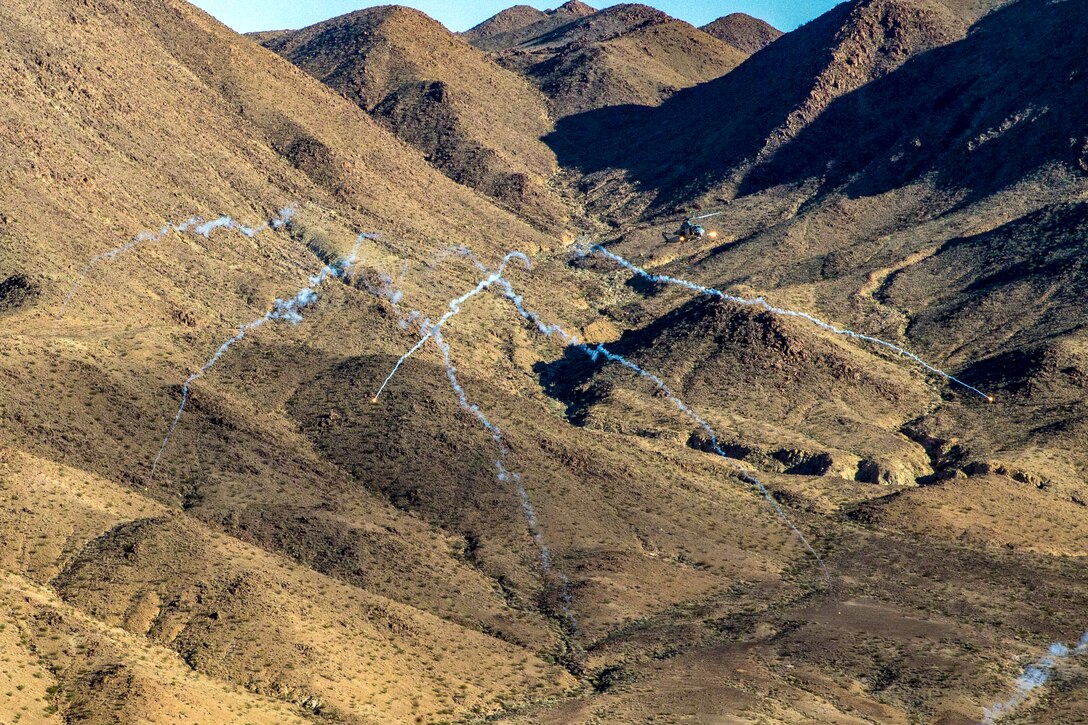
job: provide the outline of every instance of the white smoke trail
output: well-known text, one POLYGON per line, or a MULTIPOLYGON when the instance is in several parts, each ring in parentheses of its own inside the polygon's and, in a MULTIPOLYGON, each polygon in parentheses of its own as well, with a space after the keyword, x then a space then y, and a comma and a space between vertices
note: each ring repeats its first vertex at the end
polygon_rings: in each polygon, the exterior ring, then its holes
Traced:
POLYGON ((316 289, 330 277, 341 278, 355 262, 362 243, 369 235, 360 235, 351 253, 343 259, 325 266, 308 280, 308 286, 302 289, 293 297, 287 300, 279 299, 274 301, 272 309, 263 316, 242 326, 237 334, 221 344, 213 356, 196 372, 190 375, 182 386, 182 399, 180 405, 153 461, 151 468, 151 476, 153 477, 164 453, 179 423, 189 401, 193 383, 202 378, 222 357, 233 345, 245 338, 246 334, 271 321, 284 321, 295 326, 302 321, 301 310, 315 303, 318 298, 316 289))
POLYGON ((504 297, 513 303, 520 316, 532 324, 546 337, 558 337, 569 347, 577 347, 595 361, 602 357, 625 366, 656 385, 680 411, 697 423, 711 438, 713 450, 737 469, 742 480, 752 485, 768 500, 776 514, 798 538, 820 566, 825 579, 830 583, 830 575, 822 559, 805 536, 792 521, 764 484, 737 461, 729 456, 721 449, 715 432, 711 426, 676 395, 662 379, 623 357, 607 350, 603 344, 595 346, 582 343, 577 336, 567 332, 559 325, 547 324, 535 313, 525 308, 523 299, 504 276, 506 264, 513 258, 521 259, 527 267, 532 267, 528 259, 523 253, 514 252, 507 255, 498 271, 490 273, 472 290, 450 303, 450 311, 411 349, 401 358, 383 383, 378 395, 396 374, 403 363, 423 346, 439 327, 460 311, 462 304, 494 285, 499 285, 503 290, 504 297))
POLYGON ((138 234, 128 242, 112 250, 96 255, 88 260, 80 270, 65 296, 56 315, 58 319, 62 317, 71 301, 87 277, 100 262, 111 260, 141 245, 162 240, 172 233, 184 234, 190 231, 208 238, 215 229, 230 229, 235 230, 250 238, 267 229, 279 230, 289 224, 295 212, 295 207, 285 207, 279 211, 276 217, 255 227, 244 225, 227 216, 223 216, 209 221, 201 217, 192 217, 179 223, 168 223, 156 231, 145 231, 138 234))
POLYGON ((544 539, 535 510, 519 473, 510 471, 507 465, 509 450, 500 428, 489 420, 477 404, 470 402, 457 376, 457 372, 452 360, 449 345, 445 341, 440 329, 435 329, 424 323, 424 334, 430 333, 433 340, 441 352, 448 379, 461 408, 473 415, 482 426, 489 432, 498 449, 498 457, 495 462, 497 480, 504 483, 513 483, 526 519, 528 530, 538 549, 543 573, 556 575, 560 581, 564 616, 571 628, 577 627, 577 621, 571 610, 572 602, 569 586, 569 580, 563 573, 554 570, 550 549, 544 539))
POLYGON ((521 261, 528 267, 530 262, 527 256, 520 252, 510 252, 503 260, 498 271, 492 273, 478 283, 473 289, 461 296, 450 301, 448 311, 426 331, 422 338, 407 352, 401 357, 374 395, 373 401, 377 402, 388 384, 396 374, 404 363, 426 344, 443 325, 460 312, 461 306, 470 299, 482 293, 500 279, 506 267, 511 261, 516 259, 521 261))
POLYGON ((440 262, 452 256, 460 256, 475 260, 475 256, 473 252, 463 244, 455 244, 440 250, 435 253, 424 262, 425 266, 433 268, 440 262))
POLYGON ((588 249, 579 249, 578 253, 583 256, 596 252, 615 262, 624 268, 652 282, 670 284, 683 287, 701 294, 715 297, 741 305, 759 308, 776 315, 803 319, 827 331, 884 347, 910 359, 927 370, 974 393, 993 404, 994 398, 990 395, 927 362, 913 353, 890 342, 828 323, 807 313, 772 306, 762 297, 751 299, 731 295, 720 290, 703 286, 686 280, 665 275, 654 274, 609 251, 602 246, 598 245, 588 249))
MULTIPOLYGON (((577 621, 572 612, 572 599, 568 577, 554 568, 550 549, 545 542, 535 510, 519 473, 510 471, 507 466, 508 447, 499 427, 490 421, 477 404, 470 402, 458 378, 449 347, 442 335, 442 327, 459 312, 466 301, 480 294, 501 279, 507 265, 514 260, 519 260, 528 267, 532 264, 522 252, 511 252, 505 256, 497 272, 493 273, 476 260, 472 252, 462 245, 448 250, 470 258, 486 275, 473 289, 449 303, 447 312, 434 324, 416 309, 401 319, 401 326, 406 328, 420 319, 421 340, 400 358, 372 399, 376 404, 385 388, 405 362, 425 345, 428 340, 433 340, 441 352, 448 379, 460 406, 476 418, 491 436, 497 447, 499 456, 495 463, 497 480, 504 483, 513 483, 525 516, 529 532, 538 549, 544 575, 552 574, 560 580, 563 615, 572 629, 577 628, 577 621)), ((389 284, 370 291, 392 299, 395 308, 403 295, 389 284)))
POLYGON ((1044 686, 1050 681, 1055 669, 1060 662, 1074 656, 1078 656, 1088 652, 1088 633, 1087 631, 1073 648, 1059 642, 1051 644, 1048 649, 1048 654, 1027 668, 1016 681, 1017 692, 1008 699, 984 709, 983 725, 990 725, 1010 714, 1026 701, 1034 691, 1044 686))
POLYGON ((404 293, 396 287, 395 283, 391 276, 384 273, 379 274, 377 283, 373 283, 364 278, 361 281, 371 295, 389 301, 395 310, 399 311, 399 304, 403 299, 404 293))
POLYGON ((655 385, 672 402, 675 407, 701 427, 710 438, 713 451, 735 467, 741 479, 756 488, 770 504, 777 515, 798 538, 820 566, 825 579, 830 583, 830 575, 822 559, 807 538, 793 522, 765 485, 721 448, 715 431, 706 420, 699 415, 674 393, 670 386, 661 378, 622 356, 608 350, 603 344, 593 345, 583 343, 575 336, 558 325, 544 323, 538 315, 525 307, 523 297, 518 295, 507 279, 500 277, 498 283, 503 288, 505 297, 512 302, 519 314, 547 337, 559 337, 567 346, 579 349, 595 362, 601 358, 622 365, 655 385))

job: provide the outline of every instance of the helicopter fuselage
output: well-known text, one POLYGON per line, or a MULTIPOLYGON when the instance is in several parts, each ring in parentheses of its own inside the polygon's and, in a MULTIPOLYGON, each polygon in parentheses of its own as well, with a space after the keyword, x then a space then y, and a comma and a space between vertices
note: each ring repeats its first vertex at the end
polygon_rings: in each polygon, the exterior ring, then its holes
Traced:
POLYGON ((686 220, 676 232, 670 236, 668 233, 662 233, 667 242, 685 242, 693 240, 701 240, 708 237, 713 238, 717 237, 717 232, 713 231, 708 232, 704 225, 692 223, 691 220, 686 220))

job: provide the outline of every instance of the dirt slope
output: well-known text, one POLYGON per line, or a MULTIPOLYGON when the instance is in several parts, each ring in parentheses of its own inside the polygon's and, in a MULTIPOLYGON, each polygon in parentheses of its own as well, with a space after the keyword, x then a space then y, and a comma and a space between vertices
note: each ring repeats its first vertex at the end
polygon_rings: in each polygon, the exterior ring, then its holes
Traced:
MULTIPOLYGON (((639 111, 601 109, 561 120, 551 141, 564 165, 575 167, 606 187, 612 179, 623 178, 660 206, 688 201, 712 187, 724 188, 724 196, 756 166, 762 164, 823 115, 832 102, 898 68, 910 58, 963 37, 968 26, 938 0, 859 0, 841 5, 776 42, 729 74, 677 93, 658 108, 639 111), (626 151, 637 139, 646 152, 633 159, 626 151), (596 140, 588 145, 575 140, 588 138, 596 140)), ((615 203, 625 201, 623 194, 609 194, 615 203)))
MULTIPOLYGON (((6 500, 5 552, 22 552, 4 566, 63 597, 84 620, 122 626, 188 658, 178 667, 220 683, 197 690, 147 674, 140 662, 144 648, 125 638, 101 658, 79 644, 97 634, 52 641, 50 627, 28 628, 25 636, 73 696, 55 703, 61 715, 108 722, 112 711, 145 711, 153 722, 177 721, 180 710, 215 723, 232 720, 220 707, 252 707, 255 700, 216 694, 234 684, 259 690, 266 721, 284 722, 325 712, 347 721, 409 717, 412 699, 379 692, 413 689, 399 676, 357 675, 368 694, 329 684, 340 675, 307 662, 325 622, 330 638, 340 623, 339 606, 366 587, 407 603, 389 609, 457 631, 486 630, 523 643, 499 658, 510 673, 520 672, 523 647, 550 649, 556 636, 544 615, 514 612, 480 569, 451 555, 451 539, 373 496, 347 494, 345 477, 313 455, 275 410, 255 409, 252 398, 195 392, 193 423, 206 416, 233 432, 195 440, 196 468, 186 474, 187 419, 156 478, 148 476, 149 463, 178 404, 178 384, 245 321, 264 315, 275 298, 293 295, 322 264, 313 251, 344 254, 359 230, 383 230, 391 241, 363 249, 367 265, 382 265, 395 248, 421 262, 451 244, 471 242, 485 255, 489 244, 472 239, 476 223, 489 219, 538 249, 550 240, 437 172, 355 106, 288 64, 183 3, 98 3, 88 6, 59 2, 5 5, 4 96, 1 278, 5 337, 3 456, 17 456, 3 477, 6 500), (96 267, 58 319, 61 304, 85 261, 169 220, 229 213, 253 225, 290 203, 298 204, 298 225, 249 237, 225 229, 208 235, 172 234, 96 267), (279 575, 258 572, 240 589, 214 570, 216 558, 240 577, 240 561, 259 556, 279 575), (126 561, 126 546, 147 556, 111 571, 118 581, 93 568, 115 555, 126 561), (225 454, 232 440, 262 441, 256 456, 225 454), (238 636, 246 620, 255 627, 246 637, 263 645, 238 649, 238 636), (316 606, 314 589, 331 586, 340 593, 316 606), (110 513, 123 490, 130 501, 123 514, 110 513), (103 699, 90 701, 89 681, 103 699), (284 594, 285 580, 303 588, 284 594), (181 523, 160 523, 168 513, 181 523)), ((443 700, 421 692, 418 713, 498 708, 496 701, 443 700)), ((436 650, 409 669, 434 670, 435 691, 446 667, 468 671, 436 650)), ((352 615, 353 626, 388 631, 386 604, 352 615)), ((304 359, 325 360, 320 333, 294 350, 304 359)), ((566 675, 548 667, 557 678, 543 689, 561 692, 566 675)), ((376 650, 372 642, 357 648, 360 667, 376 650)), ((360 343, 347 329, 332 337, 349 347, 360 343)), ((482 633, 483 650, 507 646, 482 633)), ((391 323, 391 351, 402 344, 391 323)), ((381 333, 367 347, 381 350, 381 333)), ((59 605, 45 603, 43 618, 59 605)))
MULTIPOLYGON (((996 397, 994 404, 884 347, 630 275, 597 256, 587 257, 440 172, 353 101, 179 0, 17 0, 0 8, 0 356, 0 643, 5 649, 0 720, 60 722, 662 722, 979 723, 985 707, 1015 696, 1017 678, 1055 642, 1076 643, 1084 630, 1088 417, 1084 409, 1084 151, 1077 4, 858 0, 774 42, 728 74, 654 105, 587 111, 576 141, 596 154, 566 169, 570 197, 598 213, 593 236, 650 268, 796 309, 893 341, 996 397), (524 307, 647 368, 646 376, 547 338, 494 289, 468 300, 442 330, 452 365, 429 343, 402 366, 376 404, 373 393, 407 348, 512 247, 534 258, 507 268, 524 307), (212 359, 221 344, 304 287, 322 264, 346 254, 364 231, 353 270, 320 285, 297 323, 272 319, 212 359), (134 236, 197 215, 228 213, 254 226, 294 203, 292 223, 248 234, 229 229, 134 236), (660 233, 696 206, 712 212, 717 239, 666 245, 660 233), (210 359, 167 446, 160 447, 182 400, 182 382, 210 359), (76 289, 86 261, 109 250, 76 289)), ((631 86, 570 83, 573 105, 627 95, 658 103, 662 89, 637 79, 696 73, 698 53, 648 65, 640 44, 725 43, 635 5, 586 16, 506 52, 569 58, 594 47, 631 86)), ((1078 721, 1087 703, 1083 658, 1071 657, 1017 709, 1014 722, 1078 721)), ((428 47, 376 66, 393 79, 428 47)), ((386 10, 385 22, 428 24, 415 14, 386 10)))
MULTIPOLYGON (((1069 7, 1019 1, 984 15, 964 38, 922 53, 828 104, 795 132, 783 125, 748 161, 733 153, 735 188, 707 182, 716 191, 703 195, 691 184, 678 194, 690 203, 715 205, 723 214, 712 221, 727 237, 692 249, 660 250, 660 226, 624 235, 630 250, 656 248, 662 264, 712 284, 760 290, 776 288, 775 300, 805 306, 818 299, 830 318, 904 342, 983 387, 1020 392, 1039 374, 1067 407, 1011 395, 1009 403, 1042 425, 1034 427, 1018 414, 1002 425, 1003 447, 981 428, 958 417, 978 435, 975 447, 963 455, 980 466, 1016 451, 1025 466, 993 464, 1031 480, 1075 481, 1084 463, 1078 455, 1059 467, 1041 463, 1032 451, 1040 437, 1077 435, 1080 406, 1075 392, 1054 371, 1067 368, 1075 387, 1080 320, 1069 307, 1082 285, 1070 256, 1080 243, 1080 202, 1085 180, 1077 137, 1085 122, 1081 107, 1067 101, 1083 74, 1082 63, 1061 49, 1081 41, 1069 7), (994 53, 1015 60, 994 77, 976 73, 994 53), (1051 473, 1029 473, 1032 465, 1051 473)), ((696 172, 726 158, 720 137, 696 141, 709 152, 690 155, 696 172)), ((849 9, 851 33, 868 2, 830 13, 780 41, 788 45, 849 9)), ((778 42, 721 82, 734 82, 759 61, 780 51, 778 42)), ((670 177, 659 172, 636 190, 669 189, 670 177)), ((615 188, 605 175, 600 193, 615 188)), ((911 38, 901 27, 895 42, 911 38)), ((955 461, 943 461, 951 476, 955 461)))
POLYGON ((722 17, 700 28, 705 32, 748 54, 756 53, 780 37, 783 33, 766 22, 743 13, 733 13, 722 17))
POLYGON ((477 190, 550 230, 562 227, 566 215, 561 203, 547 188, 556 167, 554 154, 539 140, 551 128, 544 100, 524 79, 508 71, 422 13, 397 5, 362 10, 264 41, 265 45, 350 99, 400 137, 422 151, 430 162, 452 179, 477 190))
POLYGON ((555 116, 562 117, 596 108, 630 104, 655 105, 678 90, 728 73, 742 61, 745 54, 690 25, 645 5, 624 4, 611 7, 541 34, 532 36, 499 52, 496 57, 501 64, 523 74, 539 87, 549 99, 555 116))
POLYGON ((1086 118, 1081 108, 1065 101, 1085 80, 1084 60, 1064 53, 1062 48, 1085 39, 1080 26, 1068 24, 1073 12, 1067 7, 1019 1, 980 20, 964 40, 925 55, 894 73, 838 102, 768 168, 761 182, 791 180, 821 162, 813 153, 815 149, 842 148, 837 166, 827 182, 837 185, 852 177, 852 188, 869 193, 900 187, 927 175, 936 175, 942 187, 969 187, 978 196, 1006 186, 1054 161, 1077 168, 1084 153, 1080 139, 1086 118), (977 69, 997 56, 1010 60, 993 74, 980 76, 977 69), (893 97, 901 110, 893 120, 874 110, 893 97), (907 91, 921 82, 927 86, 926 94, 914 95, 907 91), (864 108, 866 117, 848 123, 846 118, 864 108))
POLYGON ((593 14, 598 11, 579 0, 570 0, 557 8, 551 10, 541 11, 526 5, 519 5, 509 8, 486 20, 463 34, 469 42, 485 51, 498 51, 521 45, 551 33, 575 21, 593 14))

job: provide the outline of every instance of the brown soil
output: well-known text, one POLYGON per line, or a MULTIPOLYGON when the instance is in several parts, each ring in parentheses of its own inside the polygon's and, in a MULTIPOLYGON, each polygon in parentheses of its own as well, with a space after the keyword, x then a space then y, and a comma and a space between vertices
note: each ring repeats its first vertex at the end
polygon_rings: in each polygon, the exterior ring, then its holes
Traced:
MULTIPOLYGON (((853 0, 747 57, 720 40, 644 6, 509 12, 472 31, 473 42, 490 44, 506 68, 414 11, 374 9, 263 42, 293 44, 307 73, 179 0, 13 0, 0 6, 0 577, 0 722, 93 723, 677 722, 972 723, 1015 691, 1016 678, 1054 642, 1075 643, 1084 631, 1088 426, 1083 251, 1088 228, 1084 91, 1086 30, 1077 3, 853 0), (517 247, 536 263, 508 271, 529 308, 658 374, 717 434, 714 438, 647 379, 545 339, 493 292, 471 299, 443 331, 467 397, 503 432, 505 460, 533 505, 534 530, 515 484, 496 476, 497 445, 473 413, 460 408, 433 345, 407 362, 376 405, 373 392, 420 331, 398 323, 410 308, 434 320, 482 274, 455 246, 467 245, 489 266, 517 247), (589 237, 652 269, 799 310, 903 346, 994 397, 993 404, 891 352, 807 324, 643 280, 569 248, 584 213, 589 237), (300 325, 274 321, 248 333, 193 385, 188 406, 154 476, 150 464, 180 403, 181 383, 243 325, 306 285, 308 276, 350 249, 366 231, 353 272, 323 285, 300 325), (252 224, 296 204, 292 225, 257 235, 171 233, 100 262, 63 305, 85 262, 169 221, 227 213, 252 224), (671 245, 661 235, 699 209, 718 237, 671 245), (735 465, 746 467, 819 554, 818 562, 735 465), (510 113, 481 114, 497 95, 512 98, 510 113), (549 133, 548 109, 569 114, 549 133), (403 290, 395 307, 379 285, 403 290)), ((1085 660, 1072 656, 1008 721, 1081 722, 1088 706, 1085 660)))
POLYGON ((739 64, 746 54, 691 26, 645 5, 626 4, 613 6, 537 35, 527 37, 498 51, 496 57, 502 65, 523 74, 540 88, 549 99, 553 114, 558 118, 597 108, 630 104, 655 105, 680 89, 721 76, 739 64))
POLYGON ((725 42, 743 52, 749 54, 756 53, 782 36, 782 32, 765 22, 744 13, 732 13, 701 27, 703 31, 725 42))
POLYGON ((464 33, 464 37, 475 46, 486 51, 500 51, 520 45, 553 32, 580 19, 596 13, 595 9, 577 0, 570 0, 554 10, 541 11, 529 6, 519 5, 503 11, 464 33))
POLYGON ((422 13, 397 5, 357 11, 298 31, 274 35, 260 41, 363 108, 394 133, 423 152, 429 162, 452 179, 481 192, 549 230, 561 229, 567 215, 561 203, 548 187, 556 168, 555 154, 540 141, 551 127, 544 99, 524 79, 494 63, 481 52, 422 13))

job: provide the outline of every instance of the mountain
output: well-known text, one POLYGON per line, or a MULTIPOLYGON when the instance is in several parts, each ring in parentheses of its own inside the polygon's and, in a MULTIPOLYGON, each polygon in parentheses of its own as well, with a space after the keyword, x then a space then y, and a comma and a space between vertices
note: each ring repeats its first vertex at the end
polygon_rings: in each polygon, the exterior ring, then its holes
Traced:
MULTIPOLYGON (((950 439, 959 430, 957 455, 935 460, 935 471, 1005 470, 1054 489, 1076 488, 1077 474, 1044 466, 1034 472, 991 462, 1017 449, 1026 458, 1028 450, 1062 439, 1065 446, 1078 439, 1082 414, 1074 382, 1081 367, 1080 324, 1069 305, 1083 285, 1069 256, 1079 243, 1081 196, 1085 187, 1079 130, 1086 123, 1082 109, 1068 102, 1084 74, 1083 62, 1063 52, 1083 40, 1070 8, 1023 1, 977 13, 968 33, 961 28, 962 9, 931 4, 855 2, 787 35, 726 77, 684 93, 627 126, 633 136, 643 131, 649 158, 620 172, 596 171, 599 188, 590 188, 617 213, 670 207, 718 210, 712 223, 729 233, 721 240, 665 257, 665 267, 714 286, 777 289, 781 299, 817 299, 834 319, 856 321, 862 328, 938 357, 938 363, 995 392, 1022 415, 984 432, 968 416, 952 415, 924 437, 950 439), (780 59, 780 70, 802 57, 828 59, 783 96, 786 124, 765 100, 754 107, 735 100, 746 77, 782 77, 764 68, 784 48, 792 60, 780 59), (659 128, 682 118, 682 103, 734 109, 730 123, 671 146, 659 128), (995 54, 1011 60, 995 74, 979 74, 995 54), (1051 404, 1042 405, 1027 390, 1048 390, 1051 404), (668 158, 691 159, 682 169, 665 166, 668 158)), ((625 232, 622 246, 629 254, 660 246, 659 225, 625 232)), ((673 365, 712 370, 723 354, 711 350, 695 356, 684 352, 673 365)), ((917 424, 901 423, 907 437, 917 436, 917 424)), ((683 349, 682 344, 653 344, 653 350, 683 349)), ((608 136, 608 131, 588 124, 580 130, 608 136)), ((669 368, 669 362, 655 358, 655 368, 669 368)), ((616 151, 631 139, 617 136, 616 151)))
POLYGON ((295 32, 291 30, 272 30, 270 31, 262 31, 247 33, 247 36, 263 45, 267 45, 285 37, 295 32))
POLYGON ((1080 32, 1063 26, 1068 17, 1066 8, 1055 8, 1040 14, 1038 4, 1020 2, 984 17, 963 40, 925 55, 887 77, 836 102, 792 144, 767 165, 766 175, 777 183, 820 161, 810 154, 815 147, 844 149, 828 182, 835 185, 849 178, 853 188, 866 187, 874 191, 901 186, 926 176, 934 176, 940 186, 970 188, 977 197, 1013 184, 1053 161, 1077 168, 1080 150, 1074 140, 1084 124, 1085 114, 1064 100, 1082 81, 1085 64, 1062 53, 1063 42, 1080 42, 1080 32), (1013 62, 984 79, 976 70, 996 53, 1007 55, 1013 62), (895 97, 904 115, 891 119, 870 109, 895 97), (917 81, 927 83, 929 98, 906 92, 917 81), (1053 45, 1043 41, 1048 33, 1057 39, 1053 45), (851 116, 864 108, 865 118, 851 116), (852 141, 848 148, 841 141, 848 136, 852 141), (1032 28, 1018 27, 1031 22, 1032 28))
MULTIPOLYGON (((612 250, 660 272, 793 309, 818 310, 835 325, 890 340, 994 396, 996 406, 976 406, 954 394, 931 400, 887 373, 870 389, 877 363, 852 364, 807 337, 812 330, 726 305, 703 304, 663 284, 630 284, 640 303, 609 309, 625 335, 610 347, 655 373, 718 430, 725 451, 759 469, 921 485, 840 509, 849 518, 882 531, 903 530, 930 549, 936 539, 982 542, 1059 557, 1080 546, 1081 534, 1065 535, 1084 499, 1085 457, 1075 454, 1048 462, 1038 450, 1077 450, 1084 442, 1084 316, 1073 309, 1084 284, 1073 257, 1085 245, 1081 218, 1086 182, 1082 137, 1085 125, 1077 87, 1085 73, 1080 57, 1067 51, 1084 43, 1075 5, 1022 1, 1009 3, 851 2, 780 38, 723 78, 680 92, 657 108, 595 110, 561 120, 551 141, 565 166, 576 169, 591 210, 614 227, 612 250), (718 213, 703 223, 720 231, 719 238, 680 246, 661 242, 686 214, 718 213), (862 397, 835 388, 842 381, 862 397)), ((647 417, 647 408, 627 393, 620 370, 573 361, 550 372, 577 422, 606 431, 647 417)), ((653 711, 631 691, 563 710, 566 717, 608 704, 617 719, 653 711)), ((1023 705, 1024 722, 1045 722, 1081 708, 1077 695, 1023 705)), ((644 693, 665 689, 683 665, 640 681, 644 693)), ((928 711, 932 721, 970 722, 948 703, 928 711)), ((1060 639, 1075 640, 1084 624, 1055 616, 1067 626, 1060 639)), ((696 430, 687 445, 706 451, 711 442, 696 430)), ((1037 574, 1050 565, 1038 559, 1028 567, 1037 574)), ((868 717, 887 722, 891 715, 872 710, 868 717)))
POLYGON ((978 723, 998 712, 1028 723, 1086 721, 1083 597, 1088 589, 1088 423, 1084 250, 1088 232, 1088 150, 1081 5, 1041 0, 851 0, 751 54, 642 5, 560 13, 514 9, 475 34, 500 41, 485 53, 412 10, 370 9, 309 29, 259 34, 261 42, 291 44, 305 70, 180 0, 12 0, 0 12, 0 564, 0 642, 6 659, 0 721, 67 723, 675 722, 978 723), (505 173, 549 182, 543 197, 483 194, 505 173), (479 166, 441 167, 436 138, 478 160, 479 166), (692 215, 716 235, 666 241, 692 215), (503 95, 511 112, 484 113, 503 95))
POLYGON ((423 13, 396 5, 358 11, 297 31, 265 37, 261 42, 360 106, 405 141, 421 150, 433 165, 454 180, 475 189, 546 228, 560 228, 567 217, 562 204, 549 190, 549 182, 557 167, 554 155, 540 140, 551 127, 543 97, 522 78, 506 70, 423 13))
MULTIPOLYGON (((781 288, 784 295, 818 299, 838 319, 858 319, 868 328, 924 350, 954 350, 950 361, 980 375, 986 360, 1000 361, 1005 373, 986 376, 988 387, 1018 390, 1027 385, 1036 361, 1074 354, 1053 349, 1054 339, 1079 335, 1066 306, 1081 285, 1066 255, 1075 245, 1063 230, 1075 229, 1085 168, 1078 138, 1086 122, 1081 108, 1068 102, 1085 72, 1082 62, 1063 51, 1083 40, 1068 8, 1021 1, 979 13, 969 32, 961 29, 961 13, 929 3, 858 2, 835 10, 773 44, 723 79, 687 91, 624 128, 646 140, 647 154, 619 172, 589 165, 599 186, 590 193, 620 213, 704 207, 722 213, 712 223, 730 231, 728 243, 713 242, 669 262, 710 285, 741 284, 756 289, 781 288), (688 104, 720 109, 726 122, 710 125, 688 119, 696 133, 672 147, 661 127, 677 128, 688 104), (780 78, 803 57, 824 59, 788 85, 766 86, 779 92, 751 103, 741 89, 761 78, 780 78), (978 74, 996 54, 1011 60, 994 74, 978 74), (1049 241, 1026 250, 1022 240, 1033 237, 1049 241), (687 160, 683 167, 665 165, 674 157, 687 160)), ((632 141, 587 118, 569 127, 613 139, 617 167, 624 165, 618 150, 632 141)), ((659 226, 625 234, 636 250, 659 244, 659 226)), ((585 145, 606 155, 612 151, 601 144, 585 145)), ((1080 415, 1070 408, 1065 426, 1080 415)))
POLYGON ((485 51, 497 51, 507 49, 546 35, 580 19, 596 13, 595 9, 577 0, 570 0, 554 10, 541 11, 527 5, 517 5, 501 12, 462 34, 471 44, 485 51))
MULTIPOLYGON (((638 114, 603 109, 562 120, 550 142, 562 155, 561 162, 592 177, 614 178, 622 175, 664 206, 717 185, 729 188, 777 152, 822 115, 832 102, 895 70, 911 58, 964 37, 968 28, 953 11, 935 0, 859 0, 839 6, 753 56, 732 72, 676 94, 656 109, 642 109, 638 114), (625 151, 637 140, 647 152, 631 160, 625 151), (585 138, 598 139, 586 145, 585 138)), ((624 195, 614 194, 606 197, 620 203, 624 195)))
MULTIPOLYGON (((379 229, 390 236, 360 251, 373 276, 397 248, 421 264, 450 245, 470 243, 484 256, 507 243, 477 238, 478 223, 502 229, 539 249, 559 243, 437 172, 352 103, 183 2, 48 2, 4 4, 2 167, 0 214, 4 401, 0 424, 5 635, 25 670, 28 711, 49 721, 213 721, 293 722, 301 719, 430 719, 438 711, 496 711, 499 697, 563 691, 573 678, 529 651, 557 641, 547 617, 513 610, 482 570, 450 553, 457 541, 364 489, 315 454, 274 400, 291 390, 293 375, 362 350, 392 356, 404 335, 363 285, 320 288, 321 305, 306 314, 333 324, 282 328, 246 342, 260 372, 227 382, 218 368, 206 389, 198 384, 157 475, 149 467, 180 401, 180 384, 246 323, 305 286, 326 255, 346 254, 359 231, 379 229), (229 214, 252 225, 293 203, 298 210, 291 228, 247 236, 225 228, 205 235, 176 233, 105 258, 73 289, 87 261, 166 223, 229 214), (466 636, 475 640, 477 656, 450 655, 466 636), (336 324, 341 313, 357 304, 359 327, 336 324), (363 346, 358 329, 386 330, 363 346), (506 689, 482 681, 502 671, 506 689), (257 395, 245 385, 272 383, 257 395)), ((508 579, 536 588, 532 567, 511 560, 508 579)))
POLYGON ((709 34, 748 54, 754 54, 782 36, 782 32, 765 22, 744 13, 731 13, 699 28, 709 34))
POLYGON ((562 117, 597 108, 629 104, 656 105, 680 89, 723 75, 739 65, 746 54, 687 24, 645 5, 621 4, 585 16, 554 28, 537 23, 519 32, 518 42, 504 45, 495 55, 499 63, 526 76, 549 98, 553 114, 562 117))

